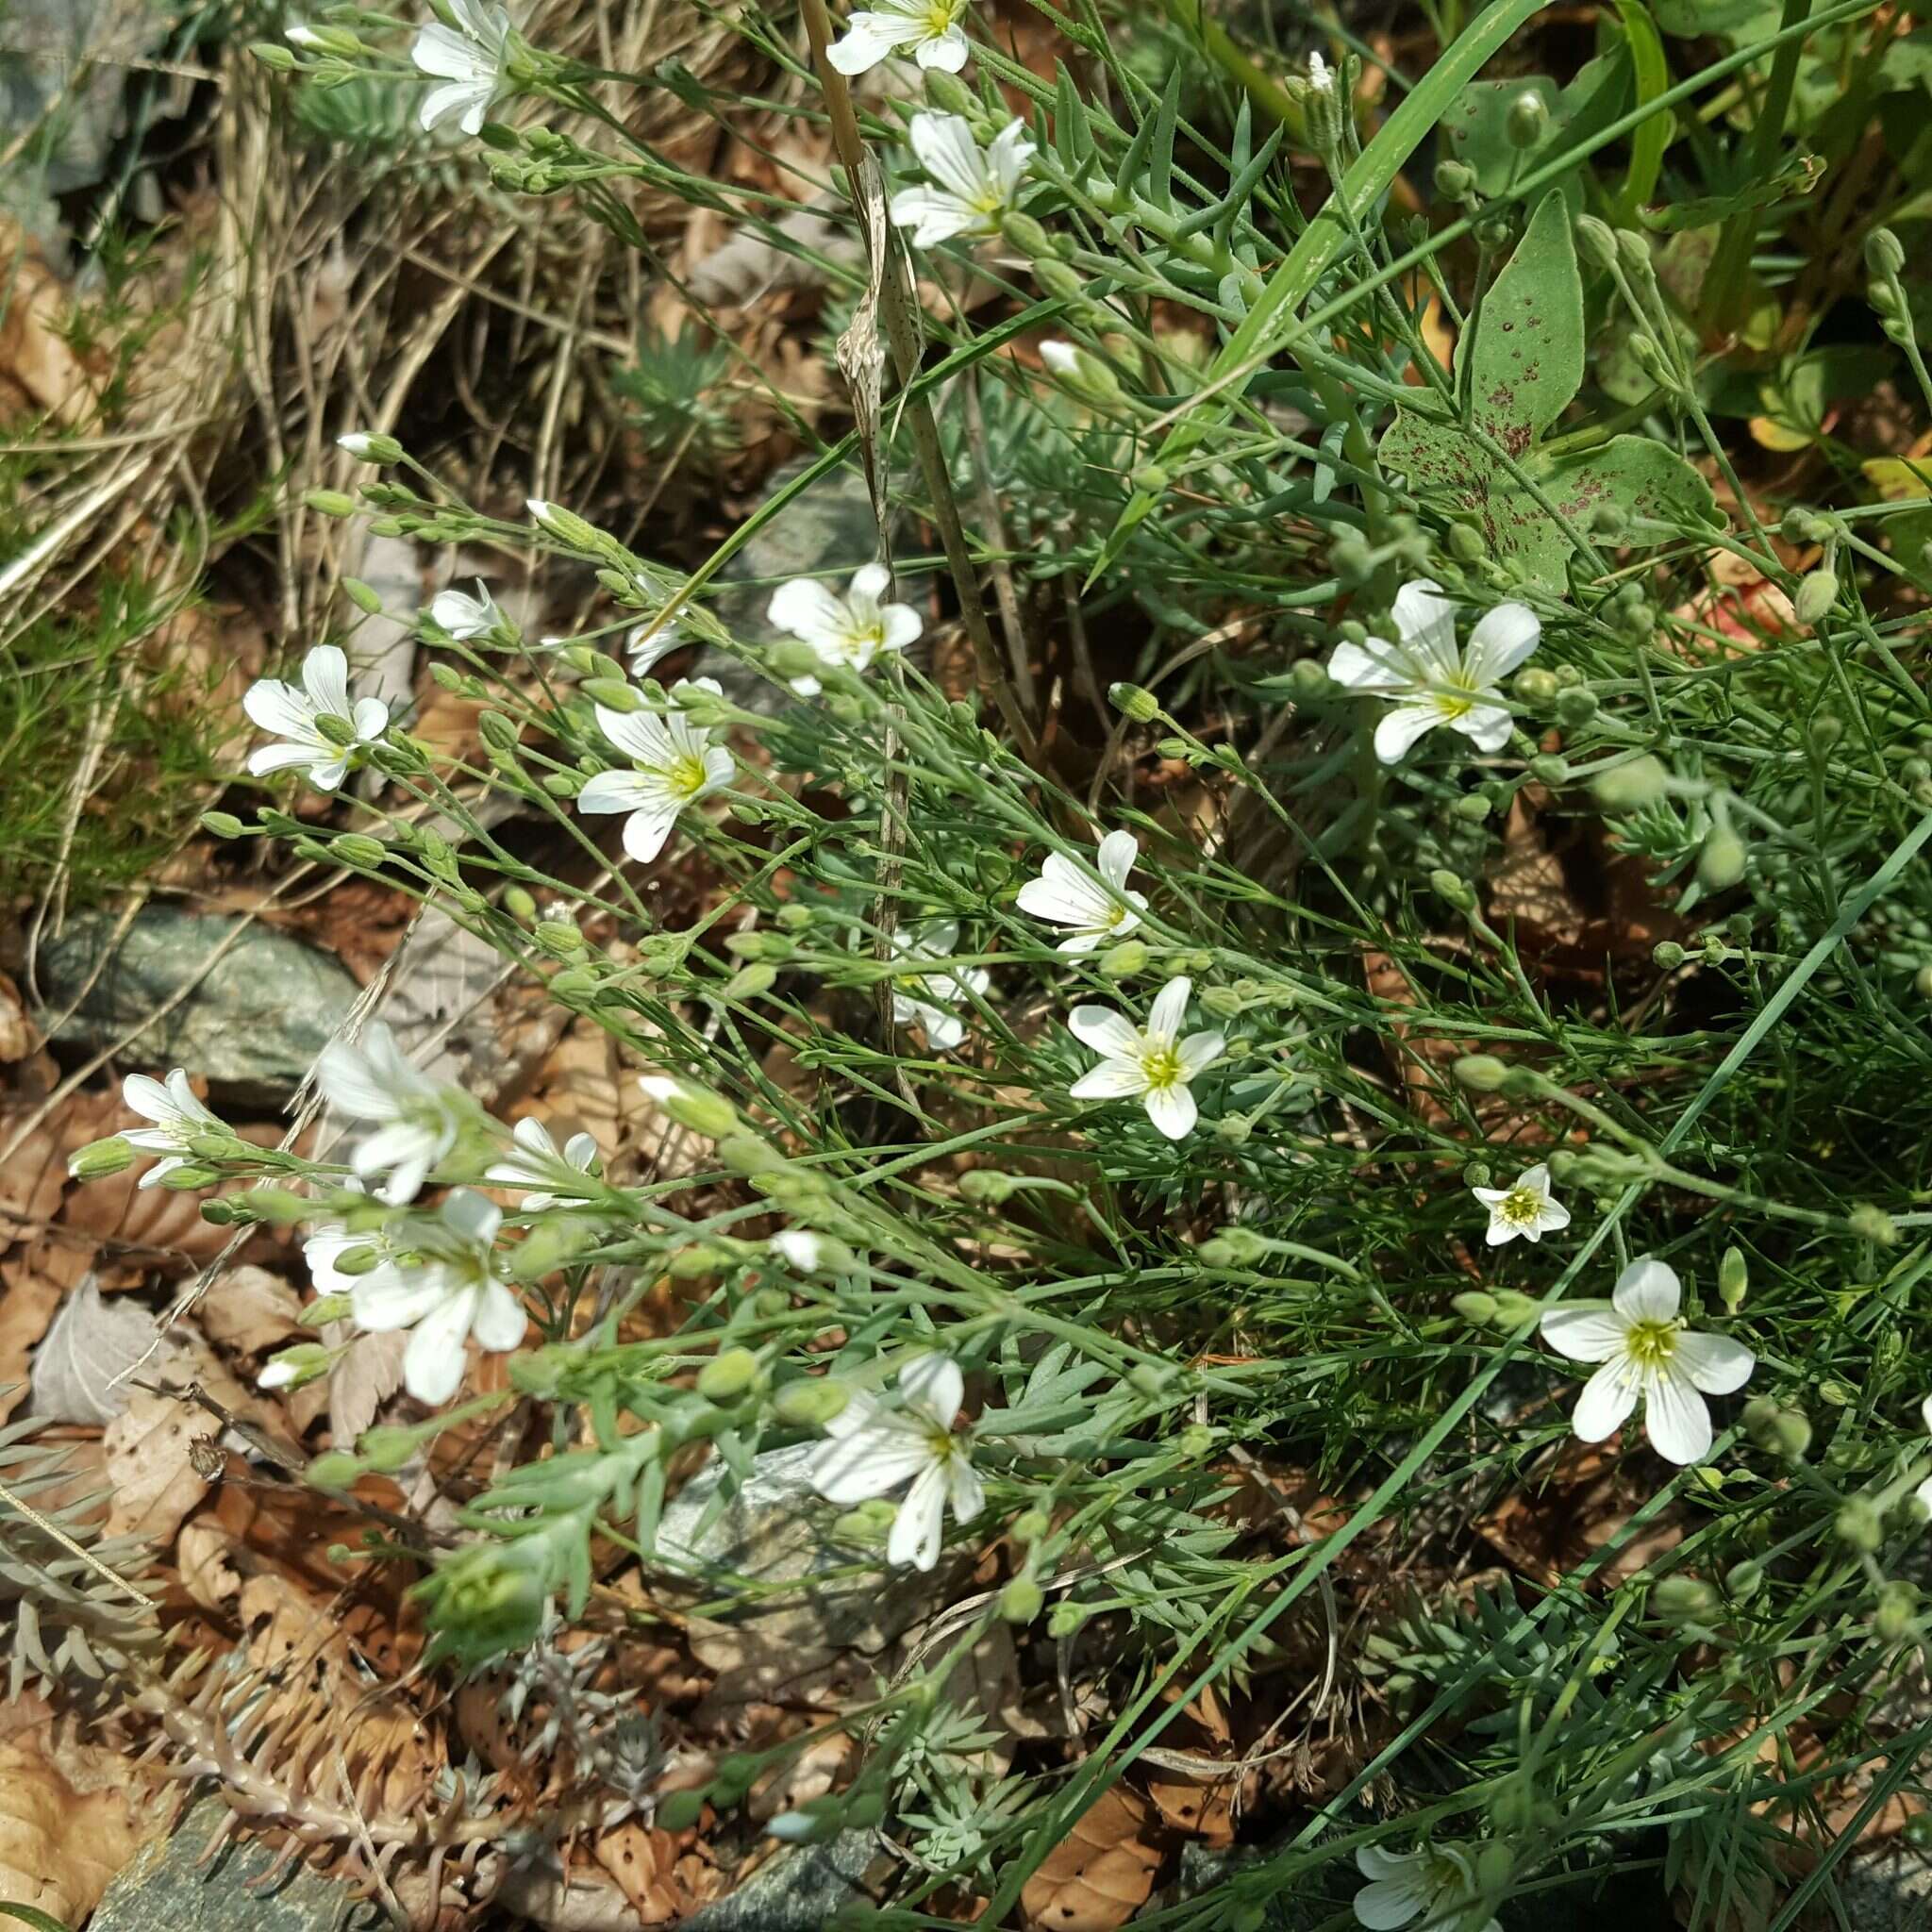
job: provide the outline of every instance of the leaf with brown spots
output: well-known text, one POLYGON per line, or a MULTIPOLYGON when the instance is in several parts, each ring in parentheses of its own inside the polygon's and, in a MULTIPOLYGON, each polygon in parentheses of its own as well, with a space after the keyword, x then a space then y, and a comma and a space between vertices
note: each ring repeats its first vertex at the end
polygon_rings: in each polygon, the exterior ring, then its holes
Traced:
POLYGON ((1149 1896, 1163 1856, 1141 1840, 1149 1810, 1144 1801, 1133 1792, 1115 1788, 1108 1790, 1077 1820, 1024 1887, 1021 1903, 1028 1924, 1036 1932, 1109 1932, 1125 1923, 1149 1896))

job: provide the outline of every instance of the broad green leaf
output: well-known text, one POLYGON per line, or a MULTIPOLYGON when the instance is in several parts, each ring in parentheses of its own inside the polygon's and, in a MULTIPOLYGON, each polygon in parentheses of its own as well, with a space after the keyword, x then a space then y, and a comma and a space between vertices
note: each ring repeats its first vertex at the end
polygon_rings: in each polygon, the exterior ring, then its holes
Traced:
POLYGON ((1782 16, 1781 0, 1655 0, 1654 9, 1657 25, 1666 33, 1680 37, 1714 37, 1739 47, 1776 32, 1782 16))
MULTIPOLYGON (((1458 342, 1458 378, 1466 346, 1471 419, 1507 456, 1516 459, 1534 491, 1461 425, 1403 412, 1382 439, 1378 454, 1384 468, 1407 477, 1411 490, 1474 523, 1491 554, 1519 571, 1525 580, 1559 593, 1565 589, 1572 541, 1559 518, 1585 531, 1600 506, 1613 503, 1633 519, 1677 528, 1707 527, 1718 522, 1713 495, 1702 475, 1673 450, 1646 439, 1624 435, 1591 450, 1562 458, 1543 457, 1536 445, 1577 392, 1584 372, 1584 329, 1581 284, 1567 208, 1554 191, 1540 204, 1517 248, 1458 342), (1539 490, 1557 514, 1538 500, 1539 490)), ((1624 541, 1642 541, 1641 530, 1624 541)))
POLYGON ((1506 193, 1514 175, 1553 146, 1559 134, 1559 92, 1554 80, 1536 75, 1516 80, 1474 82, 1466 88, 1441 125, 1453 158, 1472 169, 1478 188, 1486 197, 1506 193), (1510 139, 1507 125, 1512 105, 1525 93, 1541 100, 1550 115, 1549 130, 1527 158, 1510 139))
POLYGON ((1471 399, 1473 417, 1510 454, 1519 455, 1554 423, 1580 388, 1585 366, 1582 291, 1569 212, 1561 194, 1552 192, 1541 201, 1513 254, 1483 300, 1473 325, 1464 329, 1457 342, 1457 375, 1471 399))

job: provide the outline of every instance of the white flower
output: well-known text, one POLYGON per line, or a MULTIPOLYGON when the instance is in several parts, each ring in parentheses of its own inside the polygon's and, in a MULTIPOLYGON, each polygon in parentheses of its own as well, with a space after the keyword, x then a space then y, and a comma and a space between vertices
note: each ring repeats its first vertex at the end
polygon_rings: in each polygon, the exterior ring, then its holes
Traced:
MULTIPOLYGON (((303 1253, 316 1293, 324 1296, 350 1293, 358 1275, 343 1273, 337 1265, 341 1256, 353 1250, 367 1248, 385 1260, 391 1254, 389 1230, 380 1226, 355 1232, 343 1222, 319 1224, 303 1241, 303 1253)), ((363 1183, 352 1177, 338 1177, 335 1186, 348 1192, 366 1193, 363 1183)))
POLYGON ((1310 50, 1307 58, 1308 79, 1312 88, 1327 91, 1334 87, 1334 73, 1323 54, 1318 50, 1310 50))
POLYGON ((821 1264, 824 1246, 819 1235, 804 1230, 785 1230, 771 1237, 767 1246, 789 1265, 804 1273, 815 1272, 821 1264))
POLYGON ((593 1137, 583 1131, 571 1136, 560 1152, 546 1126, 533 1116, 518 1120, 512 1130, 514 1152, 487 1169, 484 1179, 496 1186, 528 1191, 522 1206, 523 1211, 535 1213, 555 1206, 559 1199, 582 1200, 591 1191, 579 1185, 583 1177, 593 1176, 599 1150, 593 1137))
POLYGON ((324 37, 314 29, 302 23, 284 27, 284 37, 291 44, 305 51, 326 51, 327 43, 324 37))
MULTIPOLYGON (((586 781, 576 800, 581 810, 592 814, 629 813, 622 832, 625 849, 638 862, 649 862, 661 851, 680 813, 689 806, 729 784, 735 769, 730 751, 711 742, 710 732, 681 712, 619 712, 599 705, 594 712, 603 736, 633 760, 633 769, 598 774, 586 781)), ((723 694, 715 679, 680 680, 671 697, 689 688, 723 694)))
POLYGON ((125 1131, 120 1137, 132 1147, 164 1154, 139 1181, 142 1190, 158 1184, 169 1173, 193 1160, 187 1142, 205 1132, 226 1135, 230 1130, 198 1100, 190 1088, 185 1071, 177 1067, 167 1074, 165 1084, 143 1074, 129 1075, 123 1081, 123 1104, 155 1125, 125 1131))
POLYGON ((356 1174, 365 1177, 389 1170, 390 1179, 377 1197, 393 1206, 414 1199, 432 1167, 451 1151, 464 1124, 466 1109, 462 1094, 422 1073, 401 1051, 387 1024, 371 1024, 359 1044, 333 1041, 318 1059, 316 1080, 327 1102, 358 1120, 380 1124, 357 1143, 350 1159, 356 1174))
POLYGON ((1542 1233, 1558 1230, 1570 1224, 1572 1213, 1553 1198, 1548 1165, 1539 1163, 1524 1171, 1509 1189, 1475 1187, 1471 1192, 1491 1210, 1486 1241, 1491 1247, 1502 1245, 1520 1235, 1532 1243, 1540 1242, 1542 1233))
POLYGON ((937 185, 909 187, 893 195, 889 211, 894 225, 913 227, 915 243, 928 247, 959 235, 981 236, 996 233, 1001 216, 1013 208, 1018 188, 1035 149, 1016 118, 981 151, 966 120, 957 116, 922 111, 912 119, 908 135, 919 162, 937 185))
POLYGON ((476 581, 476 594, 473 596, 451 588, 439 592, 429 604, 429 616, 451 637, 459 641, 471 641, 487 636, 506 622, 479 577, 476 581))
POLYGON ((1392 608, 1400 642, 1370 637, 1363 645, 1343 641, 1326 666, 1330 676, 1348 690, 1391 696, 1395 706, 1377 724, 1374 747, 1382 762, 1395 762, 1427 731, 1443 724, 1471 739, 1482 752, 1499 751, 1508 741, 1511 717, 1499 688, 1501 681, 1531 656, 1540 641, 1540 621, 1522 603, 1504 603, 1488 611, 1474 626, 1466 652, 1457 648, 1455 608, 1431 581, 1405 585, 1392 608))
MULTIPOLYGON (((891 572, 877 563, 862 566, 852 577, 842 598, 813 578, 794 578, 781 586, 768 605, 768 621, 808 645, 825 666, 863 673, 881 652, 901 652, 921 636, 923 624, 914 608, 903 603, 880 604, 880 595, 891 584, 891 572)), ((802 697, 817 694, 823 688, 818 678, 808 675, 791 679, 791 689, 802 697)))
POLYGON ((477 135, 492 102, 503 87, 512 26, 506 9, 486 0, 445 0, 458 25, 453 28, 439 22, 423 27, 411 48, 411 60, 419 70, 446 83, 428 91, 418 112, 421 126, 431 130, 455 114, 464 134, 477 135))
POLYGON ((953 1429, 963 1399, 963 1374, 956 1360, 941 1355, 928 1355, 905 1365, 896 1375, 901 1405, 895 1411, 859 1391, 825 1427, 831 1439, 813 1457, 809 1477, 820 1494, 835 1504, 851 1505, 885 1494, 909 1479, 912 1485, 898 1509, 888 1541, 888 1560, 929 1571, 937 1565, 946 1507, 960 1524, 971 1522, 983 1507, 983 1486, 970 1463, 968 1442, 953 1429))
POLYGON ((1618 1278, 1610 1302, 1562 1304, 1545 1310, 1540 1322, 1543 1340, 1573 1360, 1603 1364, 1588 1382, 1572 1413, 1572 1431, 1583 1441, 1597 1442, 1614 1433, 1643 1399, 1645 1433, 1659 1454, 1680 1466, 1697 1462, 1709 1451, 1713 1431, 1704 1395, 1730 1393, 1742 1387, 1756 1367, 1753 1352, 1729 1337, 1687 1331, 1678 1317, 1682 1291, 1675 1272, 1659 1260, 1644 1256, 1632 1262, 1618 1278))
POLYGON ((958 74, 966 63, 970 47, 960 22, 966 10, 965 0, 878 0, 874 7, 852 14, 846 34, 827 49, 826 58, 835 70, 849 76, 862 74, 893 55, 909 50, 920 68, 958 74))
POLYGON ((675 621, 658 624, 655 628, 649 624, 636 625, 628 634, 625 646, 633 675, 641 680, 660 660, 687 641, 681 625, 675 621))
POLYGON ((1044 365, 1055 374, 1070 378, 1077 379, 1082 372, 1080 353, 1074 345, 1060 340, 1042 340, 1039 345, 1039 352, 1044 365))
POLYGON ((1117 828, 1099 841, 1094 866, 1105 885, 1098 885, 1071 860, 1057 852, 1044 858, 1041 874, 1022 887, 1016 902, 1020 909, 1035 917, 1073 929, 1060 942, 1057 950, 1066 954, 1086 954, 1102 942, 1118 939, 1137 927, 1146 896, 1125 886, 1138 854, 1138 842, 1131 833, 1117 828))
POLYGON ((441 1206, 435 1220, 411 1234, 410 1252, 354 1279, 351 1289, 353 1318, 358 1327, 373 1333, 414 1327, 403 1359, 403 1384, 416 1400, 433 1406, 448 1401, 460 1384, 465 1365, 465 1343, 472 1334, 486 1351, 507 1352, 519 1346, 528 1323, 524 1307, 498 1274, 494 1241, 503 1218, 497 1208, 471 1190, 456 1190, 441 1206))
MULTIPOLYGON (((933 1048, 946 1052, 958 1046, 965 1037, 967 1024, 957 1013, 933 1003, 936 998, 961 1005, 988 989, 991 976, 985 969, 975 967, 930 973, 908 973, 894 979, 891 991, 892 1018, 899 1025, 922 1024, 933 1048)), ((895 954, 911 960, 947 958, 957 949, 958 935, 957 922, 943 921, 929 924, 917 935, 895 929, 891 941, 895 954)))
MULTIPOLYGON (((1477 1896, 1474 1866, 1465 1849, 1451 1844, 1395 1855, 1374 1845, 1364 1845, 1356 1852, 1357 1870, 1372 1882, 1357 1891, 1352 1906, 1357 1922, 1370 1932, 1395 1932, 1421 1917, 1427 1932, 1462 1932, 1457 1911, 1467 1908, 1477 1896)), ((1491 1917, 1481 1932, 1500 1932, 1500 1923, 1491 1917)))
MULTIPOLYGON (((1929 1476, 1915 1489, 1915 1498, 1932 1512, 1932 1476, 1929 1476)), ((1922 1418, 1928 1433, 1932 1433, 1932 1395, 1928 1395, 1922 1405, 1922 1418)))
POLYGON ((341 783, 361 747, 380 740, 389 724, 389 707, 374 696, 351 701, 344 653, 334 645, 318 645, 306 654, 300 688, 272 677, 257 680, 243 696, 243 710, 258 726, 287 741, 261 745, 248 758, 247 768, 255 775, 291 767, 305 768, 308 782, 319 791, 334 791, 341 783), (325 719, 336 728, 333 736, 321 728, 325 719))
POLYGON ((1141 1097, 1151 1123, 1171 1141, 1185 1137, 1196 1124, 1198 1113, 1190 1082, 1224 1052, 1224 1039, 1219 1031, 1203 1031, 1179 1037, 1191 991, 1191 980, 1180 976, 1168 982, 1154 1001, 1144 1030, 1110 1008, 1094 1005, 1077 1006, 1069 1016, 1069 1029, 1084 1044, 1104 1056, 1101 1062, 1073 1085, 1070 1094, 1078 1100, 1141 1097))

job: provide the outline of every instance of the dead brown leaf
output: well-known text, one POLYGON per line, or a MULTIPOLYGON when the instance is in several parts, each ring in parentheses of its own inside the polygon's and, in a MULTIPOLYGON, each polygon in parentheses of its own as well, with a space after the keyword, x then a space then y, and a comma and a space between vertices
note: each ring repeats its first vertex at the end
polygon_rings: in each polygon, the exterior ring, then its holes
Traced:
POLYGON ((116 1753, 63 1740, 56 1746, 50 1726, 20 1734, 0 1748, 0 1901, 31 1907, 75 1927, 93 1910, 113 1876, 132 1858, 150 1831, 166 1823, 150 1801, 146 1779, 116 1753))
POLYGON ((125 1411, 108 1424, 103 1438, 111 1493, 106 1532, 110 1536, 136 1535, 162 1548, 170 1542, 187 1516, 201 1503, 210 1486, 194 1466, 196 1446, 220 1435, 219 1421, 174 1397, 136 1390, 125 1411))
POLYGON ((196 1319, 210 1341, 247 1356, 266 1354, 300 1332, 300 1299, 287 1280, 258 1266, 245 1265, 224 1272, 195 1305, 196 1319))
POLYGON ((0 422, 12 423, 24 416, 44 412, 64 423, 75 422, 87 408, 90 384, 86 368, 63 337, 69 300, 62 280, 34 253, 18 223, 0 217, 0 422))
POLYGON ((37 1051, 41 1043, 39 1033, 26 1014, 23 999, 15 983, 5 973, 0 973, 0 1062, 10 1064, 21 1060, 37 1051))
MULTIPOLYGON (((1614 1444, 1599 1447, 1567 1439, 1526 1484, 1511 1491, 1474 1525, 1520 1573, 1551 1589, 1624 1529, 1632 1515, 1650 1501, 1654 1491, 1636 1459, 1622 1455, 1614 1444)), ((1590 1580, 1593 1588, 1612 1589, 1678 1544, 1684 1536, 1684 1511, 1674 1506, 1661 1512, 1590 1580)))
POLYGON ((597 1863, 620 1884, 643 1925, 667 1924, 683 1916, 692 1904, 675 1876, 677 1840, 668 1832, 631 1820, 599 1836, 592 1850, 597 1863))
POLYGON ((1024 1888, 1021 1903, 1028 1924, 1037 1932, 1109 1932, 1125 1923, 1149 1896, 1163 1856, 1141 1840, 1149 1807, 1136 1793, 1113 1787, 1075 1821, 1066 1837, 1048 1856, 1024 1888))

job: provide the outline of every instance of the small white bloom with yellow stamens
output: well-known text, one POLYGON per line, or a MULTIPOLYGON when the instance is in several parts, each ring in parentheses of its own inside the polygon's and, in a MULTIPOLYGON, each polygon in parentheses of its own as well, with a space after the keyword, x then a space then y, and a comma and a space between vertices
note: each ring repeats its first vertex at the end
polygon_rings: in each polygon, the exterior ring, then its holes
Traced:
POLYGON ((964 67, 970 51, 962 22, 967 10, 965 0, 875 0, 874 7, 853 12, 845 35, 827 48, 826 57, 833 69, 848 76, 862 74, 891 57, 909 53, 921 69, 957 74, 964 67))
MULTIPOLYGON (((599 705, 594 711, 602 734, 632 760, 632 768, 598 774, 586 781, 576 799, 580 811, 592 814, 628 813, 622 834, 626 852, 640 863, 650 861, 661 851, 679 815, 690 806, 729 784, 736 767, 729 750, 713 742, 709 731, 680 712, 620 712, 599 705)), ((675 700, 680 691, 701 689, 722 696, 722 687, 713 679, 681 680, 669 694, 675 700)))
MULTIPOLYGON (((968 1028, 955 1008, 986 991, 991 976, 984 968, 967 967, 921 972, 909 970, 895 976, 891 986, 892 1019, 899 1025, 922 1025, 933 1049, 947 1052, 962 1043, 968 1028)), ((896 929, 891 938, 894 953, 909 960, 943 960, 957 950, 959 936, 957 922, 940 920, 914 933, 896 929)))
POLYGON ((1065 954, 1085 954, 1102 943, 1121 938, 1139 925, 1146 896, 1125 886, 1138 854, 1138 842, 1130 832, 1117 828, 1099 841, 1093 864, 1098 882, 1061 854, 1049 854, 1039 876, 1024 883, 1016 898, 1019 908, 1031 916, 1072 929, 1057 949, 1065 954))
MULTIPOLYGON (((884 564, 867 564, 854 574, 842 597, 814 578, 799 577, 783 584, 772 598, 767 614, 772 625, 789 632, 808 645, 825 667, 864 673, 882 653, 902 652, 921 636, 923 624, 915 608, 904 603, 879 601, 891 583, 891 574, 884 564)), ((800 696, 816 695, 823 688, 817 676, 792 677, 790 688, 800 696)))
POLYGON ((982 150, 964 117, 923 111, 911 120, 908 139, 932 185, 905 188, 893 196, 889 209, 894 225, 913 228, 913 242, 926 248, 957 236, 985 236, 996 233, 1002 217, 1015 207, 1018 189, 1036 149, 1016 118, 982 150))
POLYGON ((1405 585, 1392 606, 1398 641, 1371 637, 1359 644, 1346 641, 1336 649, 1327 667, 1329 676, 1347 690, 1389 697, 1394 705, 1376 726, 1374 747, 1383 763, 1396 762, 1425 733, 1443 724, 1467 737, 1483 752, 1498 752, 1508 741, 1511 716, 1500 689, 1501 681, 1530 657, 1540 641, 1540 621, 1523 603, 1504 603, 1488 611, 1474 627, 1466 650, 1457 646, 1455 607, 1432 581, 1405 585))
MULTIPOLYGON (((1356 1894, 1352 1907, 1357 1924, 1371 1932, 1398 1932, 1420 1917, 1424 1921, 1420 1932, 1443 1932, 1465 1925, 1461 1916, 1478 1896, 1474 1863, 1466 1848, 1447 1843, 1397 1854, 1374 1845, 1365 1845, 1357 1852, 1357 1868, 1370 1882, 1356 1894)), ((1500 1932, 1500 1922, 1491 1917, 1480 1932, 1500 1932)))
POLYGON ((1617 1280, 1610 1301, 1561 1304, 1543 1311, 1540 1325, 1543 1340, 1571 1359, 1601 1365, 1586 1385, 1572 1414, 1572 1430, 1584 1442, 1604 1441, 1628 1419, 1641 1399, 1645 1434, 1659 1455, 1681 1466, 1698 1462, 1708 1453, 1714 1433, 1705 1396, 1730 1393, 1742 1387, 1756 1368, 1753 1352, 1729 1337, 1689 1331, 1680 1319, 1681 1285, 1674 1269, 1650 1256, 1633 1261, 1617 1280))
POLYGON ((1490 1223, 1485 1240, 1491 1247, 1502 1245, 1518 1237, 1537 1244, 1543 1234, 1569 1226, 1572 1217, 1570 1210, 1559 1204, 1551 1193, 1549 1166, 1540 1163, 1524 1170, 1508 1189, 1475 1187, 1471 1191, 1489 1209, 1490 1223))
POLYGON ((937 1563, 947 1508, 961 1524, 974 1519, 984 1505, 984 1487, 970 1462, 970 1441, 954 1430, 964 1394, 963 1374, 958 1362, 942 1355, 927 1355, 909 1362, 897 1373, 898 1407, 891 1409, 865 1392, 856 1392, 844 1409, 825 1425, 830 1439, 813 1458, 809 1477, 819 1493, 831 1502, 848 1506, 881 1496, 910 1480, 888 1538, 888 1560, 930 1572, 937 1563))
POLYGON ((1198 1108, 1190 1088, 1193 1079, 1224 1051, 1224 1038, 1219 1031, 1203 1031, 1180 1037, 1191 991, 1191 979, 1181 976, 1170 981, 1154 1000, 1144 1029, 1109 1008, 1087 1005, 1074 1008, 1067 1024, 1076 1039, 1104 1057, 1069 1090, 1074 1099, 1141 1098, 1154 1126, 1170 1140, 1181 1140, 1197 1124, 1198 1108))

